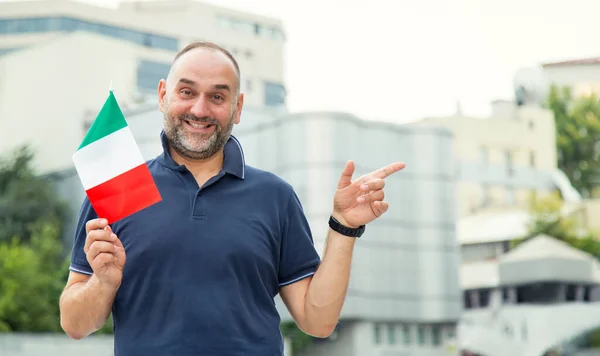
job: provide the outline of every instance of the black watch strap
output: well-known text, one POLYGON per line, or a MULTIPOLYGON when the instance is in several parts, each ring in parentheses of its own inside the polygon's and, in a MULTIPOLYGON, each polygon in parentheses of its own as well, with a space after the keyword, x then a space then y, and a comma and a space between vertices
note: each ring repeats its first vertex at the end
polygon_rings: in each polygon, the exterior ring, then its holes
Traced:
POLYGON ((332 216, 330 216, 329 223, 329 227, 333 230, 343 235, 351 237, 355 237, 360 238, 364 232, 366 227, 362 225, 358 228, 351 228, 343 225, 332 216))

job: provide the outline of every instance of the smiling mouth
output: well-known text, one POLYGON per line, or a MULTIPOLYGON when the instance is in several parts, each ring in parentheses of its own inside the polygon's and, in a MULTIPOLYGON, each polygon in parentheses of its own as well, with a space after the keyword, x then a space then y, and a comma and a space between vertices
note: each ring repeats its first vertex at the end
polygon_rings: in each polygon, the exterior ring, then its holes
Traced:
POLYGON ((183 120, 193 128, 200 129, 205 129, 209 128, 214 125, 213 124, 201 123, 195 121, 185 120, 183 120))

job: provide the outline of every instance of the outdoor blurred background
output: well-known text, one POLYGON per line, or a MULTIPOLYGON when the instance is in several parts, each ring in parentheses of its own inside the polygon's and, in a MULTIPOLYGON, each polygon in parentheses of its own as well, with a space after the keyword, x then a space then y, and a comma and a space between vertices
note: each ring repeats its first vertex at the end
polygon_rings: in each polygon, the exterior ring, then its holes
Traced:
POLYGON ((104 329, 81 341, 70 340, 59 328, 58 299, 66 279, 75 222, 84 192, 70 160, 107 96, 110 83, 146 159, 159 155, 162 117, 157 109, 156 84, 167 75, 174 54, 192 40, 211 40, 230 50, 240 62, 246 105, 234 134, 242 142, 247 163, 279 174, 296 188, 310 222, 318 251, 322 253, 333 191, 346 160, 355 159, 359 175, 394 161, 405 161, 408 167, 388 180, 385 195, 392 208, 369 228, 356 245, 350 287, 340 323, 329 339, 313 339, 298 331, 278 298, 287 355, 343 356, 468 355, 497 356, 600 355, 600 141, 600 52, 597 21, 600 4, 594 1, 476 0, 369 1, 181 0, 112 2, 101 0, 0 1, 0 356, 112 356, 111 320, 104 329))

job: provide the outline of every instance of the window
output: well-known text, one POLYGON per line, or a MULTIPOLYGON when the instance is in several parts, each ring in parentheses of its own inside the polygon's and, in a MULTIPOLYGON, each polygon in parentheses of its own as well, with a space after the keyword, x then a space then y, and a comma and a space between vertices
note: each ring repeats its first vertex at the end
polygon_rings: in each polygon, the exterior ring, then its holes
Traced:
POLYGON ((508 176, 512 176, 514 172, 513 161, 512 152, 508 150, 506 151, 505 152, 505 165, 507 170, 507 174, 508 176))
POLYGON ((404 325, 403 328, 403 338, 404 344, 409 345, 411 344, 411 337, 410 328, 408 325, 404 325))
POLYGON ((491 204, 491 193, 490 191, 491 189, 488 184, 483 184, 482 187, 482 204, 481 202, 482 207, 489 207, 491 204))
POLYGON ((166 79, 167 76, 170 69, 170 64, 156 62, 150 61, 142 60, 138 63, 137 72, 137 87, 142 91, 156 91, 160 79, 166 79))
POLYGON ((447 337, 449 339, 454 339, 456 336, 455 327, 454 325, 450 325, 447 329, 447 333, 446 331, 447 337))
POLYGON ((388 325, 388 343, 392 345, 393 345, 396 343, 395 332, 395 327, 393 324, 389 324, 391 325, 388 325))
POLYGON ((511 290, 509 287, 506 287, 502 288, 502 298, 503 304, 512 304, 512 301, 511 290))
POLYGON ((470 295, 470 291, 463 291, 463 305, 465 309, 470 309, 474 307, 471 301, 470 295))
POLYGON ((491 293, 490 289, 481 289, 477 291, 478 295, 478 306, 484 308, 489 306, 491 295, 491 293))
POLYGON ((285 105, 286 97, 286 92, 285 88, 282 84, 278 83, 268 82, 264 82, 264 93, 265 97, 264 101, 264 105, 268 107, 279 107, 285 105))
POLYGON ((179 47, 179 42, 177 38, 168 37, 109 25, 97 22, 90 22, 68 17, 59 17, 22 18, 8 19, 0 19, 0 34, 36 33, 54 31, 86 31, 108 36, 135 43, 140 45, 172 51, 177 51, 179 47))
POLYGON ((510 187, 506 187, 506 203, 508 206, 512 206, 514 205, 516 201, 514 188, 509 186, 510 187))
POLYGON ((435 346, 439 346, 442 344, 441 335, 441 331, 439 326, 435 325, 433 326, 432 327, 432 344, 435 346))
POLYGON ((489 151, 487 147, 481 147, 480 150, 480 159, 483 165, 487 165, 489 161, 489 151))
POLYGON ((374 343, 376 344, 380 344, 382 343, 381 336, 381 326, 378 324, 374 324, 374 343))
POLYGON ((418 341, 420 345, 425 345, 426 341, 426 331, 424 326, 418 326, 418 341))
POLYGON ((535 168, 535 151, 534 153, 533 151, 529 153, 529 163, 530 167, 535 168))
POLYGON ((241 33, 245 33, 251 35, 255 34, 255 25, 249 22, 243 21, 244 20, 239 20, 231 19, 230 21, 230 25, 232 29, 241 33))
POLYGON ((15 47, 17 48, 0 48, 0 56, 4 54, 11 53, 9 52, 15 51, 21 48, 19 47, 15 47))
POLYGON ((274 40, 285 40, 285 36, 282 30, 278 27, 254 22, 249 20, 237 18, 229 15, 217 15, 216 20, 218 26, 222 28, 231 30, 246 34, 274 40))
MULTIPOLYGON (((516 302, 519 304, 551 304, 560 303, 565 301, 563 292, 564 285, 557 282, 541 282, 537 283, 532 283, 525 285, 516 286, 516 302)), ((574 289, 572 289, 570 294, 568 286, 566 300, 568 301, 570 296, 572 301, 574 298, 574 289)))

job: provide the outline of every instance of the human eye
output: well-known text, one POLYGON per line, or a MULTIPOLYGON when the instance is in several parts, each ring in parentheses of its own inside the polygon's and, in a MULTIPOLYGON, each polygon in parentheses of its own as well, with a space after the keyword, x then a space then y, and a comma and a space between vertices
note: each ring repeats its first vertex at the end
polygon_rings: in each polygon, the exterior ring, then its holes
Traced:
POLYGON ((181 95, 186 96, 190 96, 194 93, 189 89, 181 89, 180 92, 181 95))
POLYGON ((214 96, 213 94, 213 99, 217 101, 221 101, 225 100, 224 96, 220 94, 215 94, 214 96))

